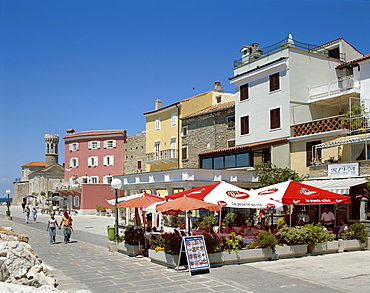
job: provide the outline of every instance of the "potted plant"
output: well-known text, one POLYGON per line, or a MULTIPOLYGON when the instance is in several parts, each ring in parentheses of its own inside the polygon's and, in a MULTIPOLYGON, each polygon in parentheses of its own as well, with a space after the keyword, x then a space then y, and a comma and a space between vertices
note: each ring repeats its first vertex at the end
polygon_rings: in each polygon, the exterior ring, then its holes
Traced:
POLYGON ((279 245, 276 245, 274 249, 279 258, 291 257, 303 255, 307 253, 307 249, 306 238, 308 232, 307 228, 301 227, 285 227, 280 229, 276 235, 277 240, 279 245))
POLYGON ((317 225, 311 224, 307 224, 304 226, 307 230, 307 235, 306 242, 308 245, 308 252, 313 253, 329 253, 338 251, 338 241, 333 241, 335 236, 322 228, 324 228, 321 223, 317 225))
POLYGON ((129 254, 136 255, 140 253, 145 241, 145 237, 143 229, 139 228, 130 227, 125 231, 124 236, 124 242, 120 243, 117 243, 117 249, 125 252, 129 254))
POLYGON ((366 230, 366 226, 362 223, 356 222, 358 223, 353 223, 349 228, 349 229, 345 231, 341 234, 343 238, 339 240, 339 251, 341 252, 351 250, 357 250, 365 248, 368 237, 368 233, 366 230))

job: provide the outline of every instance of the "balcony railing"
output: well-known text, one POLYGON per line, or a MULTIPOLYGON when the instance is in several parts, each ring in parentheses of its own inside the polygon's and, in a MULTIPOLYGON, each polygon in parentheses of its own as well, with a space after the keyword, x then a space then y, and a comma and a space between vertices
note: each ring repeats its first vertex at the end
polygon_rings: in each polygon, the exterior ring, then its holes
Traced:
POLYGON ((351 75, 351 76, 342 77, 335 81, 321 85, 309 88, 309 102, 314 102, 320 100, 338 96, 346 93, 350 90, 355 90, 360 89, 360 80, 356 77, 351 75))
MULTIPOLYGON (((294 39, 288 37, 278 42, 269 46, 262 48, 263 53, 262 57, 268 55, 280 49, 288 47, 294 47, 299 48, 312 53, 317 53, 325 56, 339 59, 345 61, 346 57, 345 53, 334 53, 326 49, 325 45, 319 46, 314 45, 301 42, 294 39)), ((234 68, 241 66, 250 62, 256 59, 249 60, 249 58, 242 58, 234 61, 234 68)))
POLYGON ((176 162, 178 161, 178 150, 176 149, 169 149, 165 150, 162 150, 157 152, 147 153, 146 156, 146 163, 150 165, 165 163, 176 162))
POLYGON ((340 115, 338 116, 330 117, 312 121, 291 126, 291 135, 292 137, 296 137, 313 134, 348 128, 348 127, 345 122, 345 115, 340 115))

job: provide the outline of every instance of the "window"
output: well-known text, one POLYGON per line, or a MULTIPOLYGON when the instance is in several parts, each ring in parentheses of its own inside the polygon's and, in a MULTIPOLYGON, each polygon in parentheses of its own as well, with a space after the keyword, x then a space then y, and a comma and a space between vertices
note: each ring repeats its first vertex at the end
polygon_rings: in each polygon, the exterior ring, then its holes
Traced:
POLYGON ((176 126, 177 124, 177 113, 173 113, 172 115, 171 113, 171 126, 176 126))
POLYGON ((155 122, 155 131, 159 131, 160 129, 160 124, 161 120, 160 119, 156 119, 155 122))
POLYGON ((110 156, 105 156, 103 159, 105 167, 106 166, 113 166, 114 164, 114 156, 112 155, 110 156))
POLYGON ((244 116, 240 118, 241 130, 241 135, 249 134, 249 116, 244 116))
POLYGON ((99 149, 100 147, 100 141, 91 141, 89 142, 88 143, 88 148, 91 149, 99 149))
POLYGON ((231 116, 228 116, 227 119, 227 127, 230 128, 234 128, 235 126, 235 115, 231 116))
POLYGON ((115 148, 116 146, 116 140, 108 140, 104 141, 104 148, 115 148))
POLYGON ((248 83, 241 86, 240 87, 240 101, 247 100, 249 99, 249 84, 248 83))
POLYGON ((70 161, 70 168, 73 168, 78 167, 78 158, 71 158, 70 161))
POLYGON ((86 177, 82 177, 81 179, 81 183, 85 183, 84 184, 88 183, 88 178, 86 177))
POLYGON ((320 160, 321 156, 321 149, 317 149, 316 152, 317 152, 315 157, 315 154, 312 152, 316 150, 312 148, 314 147, 313 146, 321 143, 321 141, 312 141, 306 143, 306 166, 310 166, 314 164, 315 163, 314 160, 315 158, 319 160, 320 160))
POLYGON ((80 197, 79 196, 75 196, 73 197, 74 203, 73 205, 76 207, 79 207, 80 203, 80 197))
POLYGON ((142 168, 142 161, 140 160, 138 161, 137 162, 137 169, 141 170, 142 168))
POLYGON ((184 146, 186 147, 182 147, 182 160, 187 160, 188 158, 188 146, 184 146))
POLYGON ((270 109, 270 129, 276 129, 281 128, 280 113, 280 108, 270 109))
POLYGON ((222 96, 217 96, 216 99, 216 103, 221 103, 222 99, 222 96))
POLYGON ((88 166, 98 166, 98 157, 96 156, 92 157, 89 157, 88 160, 88 166))
POLYGON ((103 177, 103 183, 108 184, 110 184, 112 181, 113 177, 111 176, 107 176, 103 177))
POLYGON ((69 150, 72 151, 77 151, 78 149, 78 145, 80 145, 76 142, 74 143, 70 143, 69 146, 69 150))
POLYGON ((159 153, 160 149, 160 142, 155 142, 154 147, 154 151, 157 153, 159 153))
POLYGON ((201 158, 200 161, 201 168, 206 169, 227 169, 231 168, 240 167, 253 166, 253 153, 250 151, 242 153, 232 154, 217 155, 213 157, 201 158))
POLYGON ((234 147, 235 145, 235 139, 230 139, 232 140, 227 140, 227 147, 229 148, 230 147, 234 147))
POLYGON ((269 76, 269 80, 270 90, 268 91, 272 92, 280 89, 279 80, 279 73, 275 73, 275 74, 269 76))
POLYGON ((188 135, 188 126, 183 126, 182 129, 182 135, 183 137, 188 135))
POLYGON ((100 179, 96 176, 92 176, 91 178, 90 176, 90 183, 93 184, 97 184, 99 180, 100 179))

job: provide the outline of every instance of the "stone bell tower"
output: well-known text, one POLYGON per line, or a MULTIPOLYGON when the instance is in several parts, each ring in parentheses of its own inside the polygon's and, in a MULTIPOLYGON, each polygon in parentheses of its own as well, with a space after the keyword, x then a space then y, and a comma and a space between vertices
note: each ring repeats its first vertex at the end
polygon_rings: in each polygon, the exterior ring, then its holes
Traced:
POLYGON ((46 167, 55 163, 58 163, 58 147, 59 137, 56 133, 55 135, 49 134, 45 134, 44 138, 46 145, 45 161, 46 167))

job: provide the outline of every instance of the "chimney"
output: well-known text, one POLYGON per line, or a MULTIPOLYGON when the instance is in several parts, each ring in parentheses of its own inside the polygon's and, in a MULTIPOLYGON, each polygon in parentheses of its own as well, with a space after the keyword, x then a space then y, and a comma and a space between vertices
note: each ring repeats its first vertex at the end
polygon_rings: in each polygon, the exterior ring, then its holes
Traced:
POLYGON ((250 56, 252 60, 255 59, 259 58, 263 54, 263 50, 258 47, 259 45, 259 43, 252 43, 251 46, 252 47, 251 50, 250 56))
POLYGON ((162 108, 162 102, 160 98, 157 98, 155 102, 155 110, 158 110, 162 108))
POLYGON ((66 132, 69 133, 73 133, 76 131, 73 129, 67 129, 66 132))
POLYGON ((223 88, 221 86, 221 82, 219 81, 215 81, 214 84, 214 91, 217 92, 223 92, 223 88))

